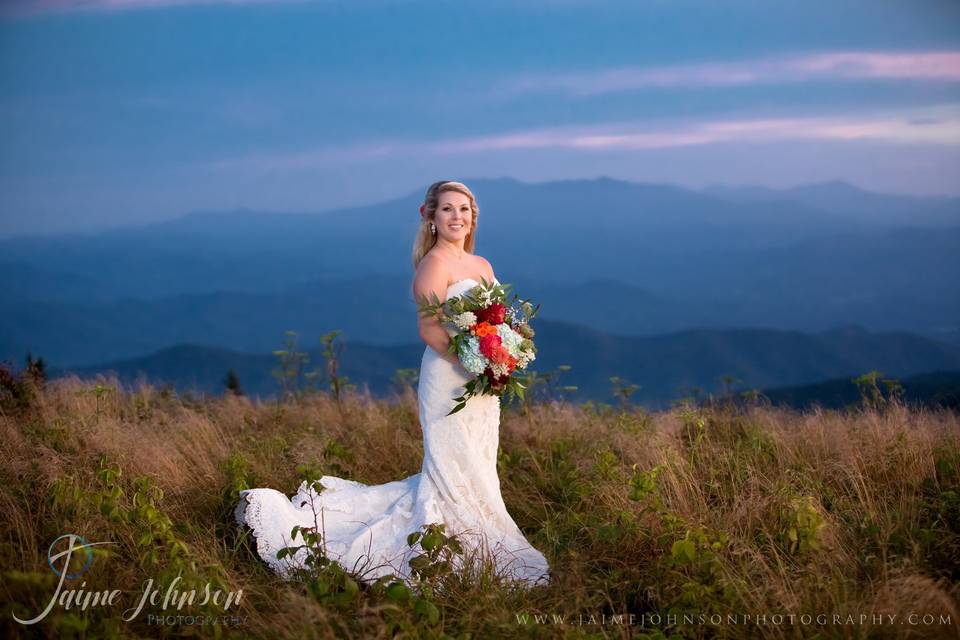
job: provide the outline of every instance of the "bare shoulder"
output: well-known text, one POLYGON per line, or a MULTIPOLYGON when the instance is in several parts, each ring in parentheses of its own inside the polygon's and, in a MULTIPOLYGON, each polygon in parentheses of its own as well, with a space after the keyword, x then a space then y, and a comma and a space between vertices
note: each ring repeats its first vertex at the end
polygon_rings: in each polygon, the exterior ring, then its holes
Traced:
POLYGON ((446 296, 448 276, 446 265, 440 260, 428 255, 421 260, 415 273, 412 288, 414 300, 418 302, 425 297, 428 301, 432 301, 432 294, 436 294, 439 300, 444 300, 446 296))
POLYGON ((483 273, 484 277, 492 281, 495 277, 494 271, 492 266, 490 262, 485 258, 476 254, 475 258, 476 258, 483 273))

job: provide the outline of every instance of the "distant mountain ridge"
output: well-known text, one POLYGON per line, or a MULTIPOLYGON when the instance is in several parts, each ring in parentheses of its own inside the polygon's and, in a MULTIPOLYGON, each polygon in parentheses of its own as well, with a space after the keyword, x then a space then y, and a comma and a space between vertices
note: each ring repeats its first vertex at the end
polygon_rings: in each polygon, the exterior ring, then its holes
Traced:
MULTIPOLYGON (((762 390, 763 395, 774 405, 787 406, 802 410, 807 410, 817 406, 830 409, 840 409, 861 404, 860 391, 849 376, 801 386, 767 388, 762 390)), ((898 381, 902 387, 902 400, 907 404, 927 406, 933 408, 947 408, 960 411, 960 370, 953 371, 936 371, 909 376, 898 381)), ((889 392, 879 380, 878 385, 885 397, 889 397, 889 392)))
POLYGON ((869 222, 894 226, 922 226, 926 227, 957 226, 960 209, 960 197, 950 196, 919 196, 896 194, 884 194, 868 191, 841 180, 834 180, 784 189, 752 186, 737 187, 713 186, 703 188, 699 192, 732 201, 757 203, 787 201, 811 207, 821 211, 832 212, 869 222))
MULTIPOLYGON (((572 365, 572 370, 562 376, 562 384, 574 384, 580 388, 574 399, 610 400, 610 376, 618 376, 641 386, 635 397, 646 405, 663 408, 695 387, 718 395, 722 389, 721 376, 730 375, 739 380, 738 388, 762 388, 805 384, 842 376, 855 376, 876 368, 892 376, 907 376, 929 371, 960 369, 960 348, 903 333, 878 334, 853 326, 817 334, 759 329, 719 330, 693 329, 655 337, 634 337, 603 334, 587 327, 543 320, 537 330, 538 357, 532 368, 542 373, 556 369, 560 364, 572 365)), ((269 354, 252 354, 198 345, 180 345, 137 358, 68 369, 84 378, 113 369, 127 385, 133 383, 141 371, 150 380, 170 382, 183 390, 192 387, 207 393, 220 393, 227 370, 234 368, 248 394, 272 395, 277 388, 271 374, 277 359, 269 354)), ((341 360, 341 372, 378 395, 388 393, 397 368, 418 369, 424 348, 421 344, 386 347, 346 340, 341 360)), ((300 349, 309 353, 313 366, 321 366, 320 351, 302 343, 300 349)))
MULTIPOLYGON (((960 344, 960 199, 877 195, 837 182, 782 190, 757 188, 696 191, 672 185, 635 183, 601 178, 529 184, 510 179, 468 180, 480 201, 477 251, 490 260, 500 281, 514 284, 518 293, 542 303, 542 319, 594 328, 602 333, 647 337, 699 327, 720 330, 755 327, 819 333, 837 325, 858 324, 872 331, 902 331, 960 344)), ((28 349, 60 367, 131 358, 178 344, 193 343, 251 352, 269 352, 288 328, 299 331, 308 340, 336 328, 353 340, 386 346, 407 344, 416 334, 414 309, 409 289, 414 270, 409 257, 422 194, 418 191, 388 202, 315 214, 274 214, 252 211, 194 213, 174 220, 92 234, 0 239, 0 359, 21 360, 28 349)))
MULTIPOLYGON (((701 325, 722 328, 761 326, 817 331, 852 321, 875 330, 905 330, 960 344, 960 224, 935 228, 892 226, 887 222, 912 223, 910 206, 947 209, 940 221, 960 220, 958 198, 929 199, 871 194, 840 182, 787 190, 751 189, 751 203, 742 204, 742 188, 702 193, 671 185, 634 183, 602 178, 529 184, 508 179, 470 181, 481 201, 477 250, 491 261, 501 282, 515 283, 518 292, 543 303, 544 317, 594 326, 608 332, 647 336, 701 325), (883 219, 871 225, 863 218, 863 202, 883 202, 883 219)), ((413 314, 406 297, 412 273, 410 251, 420 194, 416 192, 392 202, 318 214, 269 214, 252 211, 196 213, 173 220, 95 234, 0 240, 3 263, 0 273, 0 358, 21 358, 26 348, 48 355, 64 365, 127 357, 186 341, 260 352, 284 328, 316 333, 334 328, 379 344, 401 344, 412 336, 413 314)))

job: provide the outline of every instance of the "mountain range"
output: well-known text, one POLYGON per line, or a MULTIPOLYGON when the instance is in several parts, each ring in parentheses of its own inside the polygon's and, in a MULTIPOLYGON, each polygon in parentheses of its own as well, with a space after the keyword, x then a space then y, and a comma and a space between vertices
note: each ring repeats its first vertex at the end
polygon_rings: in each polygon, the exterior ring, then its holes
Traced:
MULTIPOLYGON (((538 356, 532 368, 540 373, 557 372, 561 364, 572 367, 558 377, 558 384, 578 386, 577 392, 565 395, 573 401, 611 401, 613 375, 640 387, 632 399, 652 408, 664 408, 699 389, 706 394, 720 395, 724 389, 723 376, 731 376, 735 389, 759 389, 800 385, 840 377, 851 378, 876 368, 887 376, 902 378, 929 371, 960 370, 960 348, 906 333, 872 333, 853 325, 815 334, 767 329, 689 330, 653 337, 620 336, 602 333, 584 326, 543 320, 537 324, 538 356)), ((234 370, 247 394, 270 398, 280 390, 273 373, 280 361, 272 353, 254 354, 223 348, 184 344, 140 357, 51 372, 55 377, 71 373, 91 380, 97 373, 114 372, 124 385, 133 386, 140 378, 157 386, 168 383, 179 390, 216 394, 222 393, 227 370, 234 370)), ((340 340, 339 372, 375 395, 389 394, 399 369, 418 369, 425 347, 421 344, 386 346, 340 340)), ((301 342, 297 348, 309 356, 304 370, 324 369, 321 351, 301 342)))
MULTIPOLYGON (((476 251, 490 260, 500 281, 540 304, 541 365, 569 363, 581 369, 585 394, 607 389, 609 375, 634 376, 660 401, 684 385, 701 386, 715 375, 744 373, 753 385, 810 383, 882 367, 904 374, 948 368, 960 338, 960 198, 877 194, 837 181, 788 189, 710 186, 698 191, 670 185, 633 183, 606 178, 532 183, 505 179, 467 180, 480 202, 476 251), (628 363, 607 359, 605 348, 631 355, 628 363), (870 355, 866 338, 892 344, 870 355), (807 363, 812 352, 823 364, 807 363), (756 339, 767 352, 751 348, 756 339)), ((195 212, 168 221, 88 233, 0 238, 0 359, 18 363, 29 350, 60 370, 85 369, 207 349, 212 357, 260 358, 279 346, 284 331, 295 330, 307 341, 339 328, 354 354, 366 351, 390 366, 419 365, 410 252, 422 194, 413 193, 389 202, 313 214, 248 211, 195 212)), ((390 375, 369 371, 374 388, 390 375)))

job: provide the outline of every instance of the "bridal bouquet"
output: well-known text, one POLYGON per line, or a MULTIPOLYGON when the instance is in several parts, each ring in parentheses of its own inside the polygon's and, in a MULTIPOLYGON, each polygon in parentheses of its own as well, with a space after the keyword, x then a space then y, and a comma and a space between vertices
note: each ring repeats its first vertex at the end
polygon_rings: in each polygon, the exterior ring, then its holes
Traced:
POLYGON ((448 353, 456 353, 463 367, 476 377, 465 384, 463 395, 453 399, 458 403, 447 415, 455 413, 464 407, 468 398, 484 394, 523 398, 525 386, 512 375, 516 369, 524 369, 535 359, 536 349, 532 340, 534 333, 528 322, 539 312, 540 305, 533 306, 529 301, 520 299, 516 295, 507 303, 511 285, 497 284, 481 278, 482 282, 458 296, 452 296, 441 302, 434 293, 432 304, 422 295, 419 304, 420 313, 429 316, 436 316, 441 324, 454 329, 448 353))

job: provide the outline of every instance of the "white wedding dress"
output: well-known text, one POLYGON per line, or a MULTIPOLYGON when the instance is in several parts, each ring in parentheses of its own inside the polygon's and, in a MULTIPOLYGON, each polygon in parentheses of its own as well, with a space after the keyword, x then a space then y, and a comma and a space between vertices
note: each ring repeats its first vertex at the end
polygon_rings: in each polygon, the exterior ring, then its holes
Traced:
MULTIPOLYGON (((280 548, 302 544, 302 538, 290 539, 291 529, 297 524, 307 527, 322 523, 327 555, 368 583, 388 573, 410 582, 409 558, 422 552, 418 544, 410 548, 406 536, 429 523, 445 523, 447 534, 457 534, 466 552, 494 560, 498 575, 529 585, 549 583, 550 571, 543 553, 532 547, 507 511, 502 497, 496 464, 499 439, 500 397, 488 395, 471 397, 460 412, 447 416, 471 375, 465 368, 443 358, 429 345, 423 352, 418 385, 419 417, 423 433, 424 455, 421 472, 401 480, 373 486, 328 475, 319 480, 325 490, 317 493, 305 481, 291 500, 272 487, 243 490, 235 512, 237 523, 251 527, 259 554, 280 576, 289 577, 292 566, 302 565, 307 551, 278 560, 276 554, 280 548)), ((470 278, 457 281, 448 287, 446 297, 463 293, 479 283, 470 278)), ((461 567, 459 555, 454 566, 461 567)))

